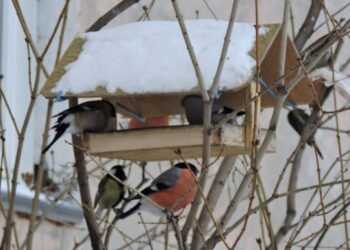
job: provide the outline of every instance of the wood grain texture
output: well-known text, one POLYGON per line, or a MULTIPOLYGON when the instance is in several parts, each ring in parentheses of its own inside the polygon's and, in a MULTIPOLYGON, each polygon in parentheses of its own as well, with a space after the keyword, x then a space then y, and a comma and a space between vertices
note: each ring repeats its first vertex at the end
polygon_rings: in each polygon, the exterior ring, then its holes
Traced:
MULTIPOLYGON (((200 158, 202 154, 202 126, 191 126, 178 126, 153 128, 122 130, 111 132, 85 134, 85 146, 89 152, 93 155, 110 158, 126 159, 130 160, 143 161, 180 160, 180 158, 175 152, 180 149, 182 154, 186 158, 200 158)), ((235 126, 228 124, 213 135, 211 156, 225 155, 244 154, 249 153, 245 145, 245 128, 240 126, 235 126)), ((276 141, 274 140, 269 149, 269 152, 275 152, 276 148, 276 141)), ((264 129, 260 132, 263 138, 267 132, 264 129)))

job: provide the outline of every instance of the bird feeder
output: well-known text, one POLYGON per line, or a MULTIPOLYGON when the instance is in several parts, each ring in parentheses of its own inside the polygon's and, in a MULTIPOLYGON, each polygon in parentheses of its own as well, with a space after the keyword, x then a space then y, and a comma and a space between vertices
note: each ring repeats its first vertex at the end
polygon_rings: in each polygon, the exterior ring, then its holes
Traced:
MULTIPOLYGON (((90 133, 85 135, 85 146, 87 151, 93 155, 104 157, 143 161, 154 161, 180 159, 178 153, 187 158, 196 158, 202 156, 202 126, 188 125, 117 130, 101 133, 90 133)), ((130 85, 128 91, 118 88, 112 91, 102 84, 92 89, 81 91, 67 91, 60 93, 59 84, 64 83, 66 74, 70 73, 71 65, 91 55, 83 53, 86 48, 87 38, 83 35, 73 40, 42 89, 41 94, 48 98, 54 98, 58 95, 68 98, 75 97, 80 99, 97 97, 109 100, 113 103, 118 103, 140 114, 146 118, 181 114, 185 113, 181 104, 182 98, 187 95, 200 93, 196 80, 191 88, 177 91, 171 90, 173 86, 169 84, 169 91, 154 91, 150 90, 138 91, 130 85)), ((211 156, 221 156, 250 153, 252 141, 254 114, 259 114, 261 107, 272 107, 276 100, 267 94, 263 95, 257 106, 258 112, 254 111, 255 105, 251 100, 256 94, 255 80, 251 76, 235 88, 220 87, 220 96, 218 103, 235 109, 244 107, 246 111, 245 120, 242 126, 227 124, 213 134, 211 156)), ((279 24, 265 25, 265 31, 259 35, 258 48, 258 60, 261 70, 261 77, 267 84, 272 85, 278 80, 278 57, 281 31, 279 24)), ((305 76, 290 95, 289 100, 297 104, 303 104, 310 103, 313 98, 309 79, 305 76)), ((286 69, 292 68, 298 65, 298 53, 288 37, 286 69)), ((254 44, 248 52, 251 58, 256 59, 256 48, 254 44)), ((287 84, 297 73, 292 71, 285 79, 287 84)), ((268 150, 272 153, 276 148, 274 138, 268 150)), ((122 42, 132 47, 133 39, 124 42, 125 37, 121 37, 122 42)), ((266 130, 260 128, 260 140, 265 136, 266 130)), ((85 81, 79 75, 70 82, 85 81)), ((130 65, 137 64, 138 58, 125 58, 126 61, 137 60, 130 65)), ((129 115, 126 111, 116 109, 120 113, 128 117, 129 115)), ((184 42, 181 34, 178 40, 184 46, 184 42)), ((183 71, 189 70, 194 74, 192 65, 183 71)), ((149 54, 147 58, 154 56, 151 48, 149 54)), ((107 30, 103 30, 104 36, 108 38, 107 30)), ((101 43, 109 46, 107 39, 101 43)), ((140 25, 147 25, 153 22, 145 22, 140 25)), ((196 51, 196 41, 194 41, 195 53, 201 50, 196 51)), ((190 39, 193 32, 189 29, 190 39)), ((138 33, 133 33, 134 37, 138 37, 138 33)), ((141 42, 147 44, 147 38, 141 42)), ((109 64, 106 68, 114 69, 109 64)), ((162 71, 160 67, 159 72, 161 78, 162 71)), ((238 36, 230 39, 240 39, 238 36)), ((110 74, 107 70, 104 74, 110 74)), ((136 45, 135 50, 139 49, 136 45)))

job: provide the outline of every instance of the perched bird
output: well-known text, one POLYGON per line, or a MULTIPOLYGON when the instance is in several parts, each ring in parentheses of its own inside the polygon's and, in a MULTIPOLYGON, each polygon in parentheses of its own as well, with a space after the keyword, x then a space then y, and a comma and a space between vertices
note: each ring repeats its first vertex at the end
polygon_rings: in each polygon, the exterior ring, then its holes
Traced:
MULTIPOLYGON (((295 131, 301 136, 301 135, 303 132, 305 125, 306 121, 309 119, 309 115, 305 113, 305 111, 301 109, 294 109, 288 113, 288 121, 295 131)), ((319 156, 323 159, 323 156, 314 139, 314 135, 316 131, 312 133, 307 140, 307 144, 311 146, 314 145, 315 148, 319 156)))
POLYGON ((58 117, 56 123, 52 128, 56 130, 56 134, 51 142, 42 152, 44 155, 49 149, 60 137, 66 133, 78 134, 82 132, 99 132, 104 131, 107 127, 109 123, 110 118, 116 115, 115 111, 115 107, 110 102, 103 100, 96 101, 91 101, 85 102, 70 108, 61 112, 53 117, 58 117))
POLYGON ((107 174, 103 177, 98 185, 98 189, 95 196, 94 207, 95 209, 99 204, 99 206, 95 215, 99 217, 101 214, 103 209, 108 209, 112 208, 116 206, 123 200, 125 192, 125 188, 123 184, 119 182, 110 175, 113 175, 118 179, 124 182, 127 178, 123 169, 123 166, 117 165, 112 167, 109 174, 107 174))
MULTIPOLYGON (((190 125, 198 125, 203 124, 203 106, 204 104, 201 96, 199 95, 186 95, 182 100, 181 104, 184 108, 186 117, 190 125)), ((226 107, 216 103, 215 104, 215 100, 212 106, 211 119, 211 123, 215 124, 219 123, 226 115, 233 112, 234 110, 228 107, 226 107)), ((245 111, 239 111, 236 116, 241 116, 245 114, 245 111)))
POLYGON ((137 195, 132 199, 139 199, 138 203, 120 216, 120 218, 124 218, 138 211, 146 211, 158 215, 164 215, 164 211, 167 210, 174 213, 183 208, 190 203, 191 203, 195 196, 197 189, 195 176, 199 173, 197 169, 193 164, 181 162, 164 172, 153 181, 150 186, 140 192, 145 196, 137 195))

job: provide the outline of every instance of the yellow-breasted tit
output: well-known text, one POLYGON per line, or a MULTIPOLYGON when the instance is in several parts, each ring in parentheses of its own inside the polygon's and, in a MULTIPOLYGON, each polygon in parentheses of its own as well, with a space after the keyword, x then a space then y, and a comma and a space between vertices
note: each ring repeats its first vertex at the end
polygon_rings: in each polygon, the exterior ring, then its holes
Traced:
POLYGON ((174 213, 183 208, 193 201, 197 190, 196 177, 198 170, 194 165, 190 163, 180 162, 164 172, 156 178, 153 181, 150 186, 142 190, 141 192, 145 197, 137 195, 132 199, 139 199, 138 203, 120 216, 121 219, 139 211, 145 211, 160 216, 164 215, 164 211, 167 210, 174 213))
MULTIPOLYGON (((305 125, 308 119, 309 119, 309 115, 303 110, 301 109, 294 109, 289 112, 287 118, 288 116, 288 121, 294 130, 301 136, 305 127, 305 125)), ((323 156, 320 150, 316 144, 314 137, 316 131, 312 133, 306 141, 308 145, 312 146, 313 144, 317 152, 321 159, 323 159, 323 156)))
POLYGON ((96 101, 91 101, 85 102, 70 108, 61 112, 53 117, 57 117, 56 124, 52 128, 56 132, 55 136, 51 142, 42 152, 44 155, 49 149, 60 137, 66 133, 77 134, 84 132, 101 132, 107 129, 111 117, 115 117, 116 113, 114 105, 107 101, 103 100, 96 101))
POLYGON ((125 192, 125 186, 120 182, 112 177, 111 175, 115 176, 119 180, 124 182, 127 178, 123 169, 123 166, 117 165, 111 168, 110 172, 103 177, 99 183, 97 192, 95 196, 94 207, 95 209, 99 204, 96 214, 98 218, 101 214, 103 209, 108 209, 116 207, 119 203, 123 200, 125 192))
MULTIPOLYGON (((203 117, 204 105, 202 97, 199 95, 186 95, 182 100, 181 104, 184 108, 186 117, 190 125, 199 125, 203 124, 203 117)), ((211 120, 212 124, 216 124, 220 122, 226 115, 232 113, 234 110, 228 107, 218 104, 216 100, 215 99, 212 105, 211 120)), ((245 114, 245 111, 240 111, 235 115, 237 116, 241 116, 245 114)), ((236 117, 231 118, 234 120, 235 118, 236 117)))

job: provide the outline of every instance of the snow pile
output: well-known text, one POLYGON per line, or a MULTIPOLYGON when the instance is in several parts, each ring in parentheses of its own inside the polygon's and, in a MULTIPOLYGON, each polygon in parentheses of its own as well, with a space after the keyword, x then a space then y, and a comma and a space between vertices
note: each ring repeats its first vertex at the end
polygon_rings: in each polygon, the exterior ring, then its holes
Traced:
MULTIPOLYGON (((87 39, 82 52, 77 60, 71 64, 66 66, 66 72, 53 91, 62 92, 80 93, 86 91, 93 91, 98 87, 105 87, 109 93, 113 93, 120 90, 126 93, 169 92, 176 92, 190 90, 197 86, 197 79, 178 23, 174 21, 152 21, 133 23, 111 29, 81 34, 80 37, 87 39)), ((187 29, 203 75, 205 85, 208 89, 213 80, 223 44, 228 22, 211 20, 192 20, 186 22, 187 29)), ((227 56, 220 83, 221 90, 227 88, 231 89, 239 87, 248 81, 252 76, 252 70, 256 63, 248 54, 254 45, 255 37, 255 28, 251 24, 235 23, 227 56)), ((260 32, 266 32, 266 28, 260 32)))
POLYGON ((326 86, 330 86, 334 84, 335 84, 336 88, 341 95, 350 100, 350 77, 346 76, 338 71, 334 70, 334 81, 333 78, 333 74, 332 70, 328 67, 324 67, 311 72, 310 75, 311 79, 317 79, 322 78, 326 80, 325 83, 326 86))

